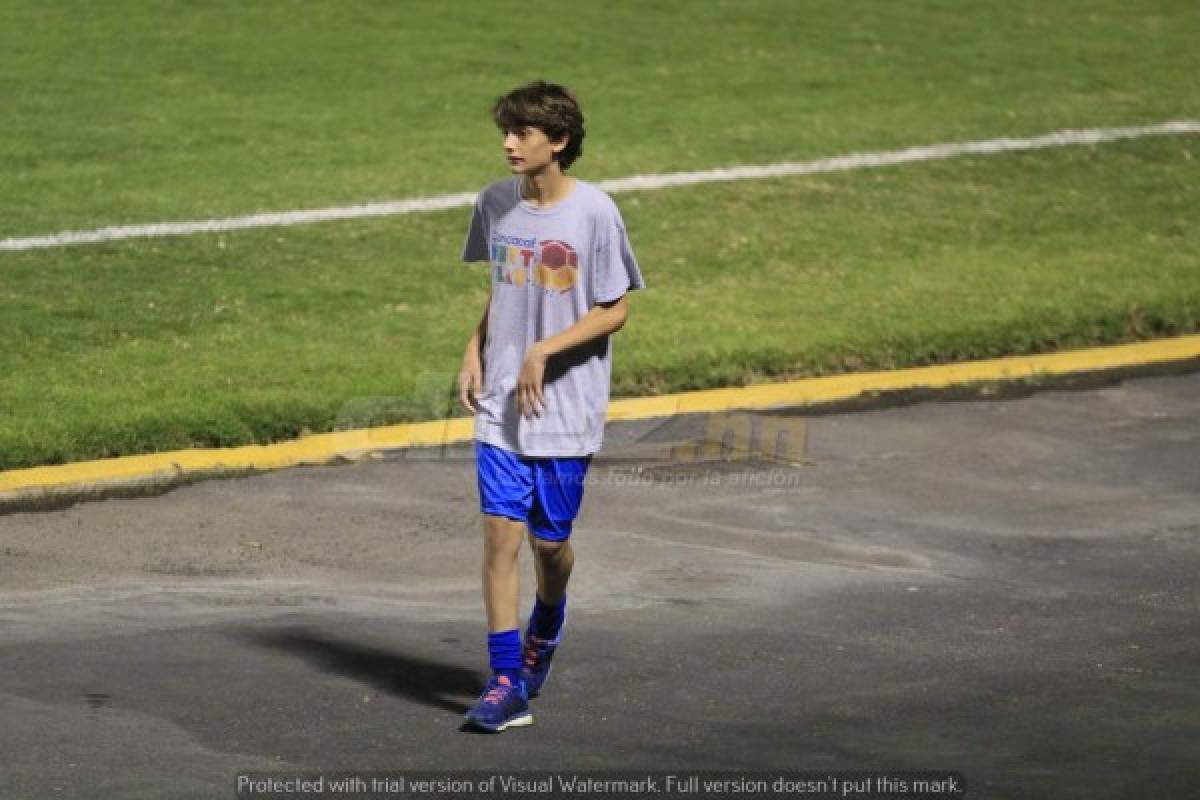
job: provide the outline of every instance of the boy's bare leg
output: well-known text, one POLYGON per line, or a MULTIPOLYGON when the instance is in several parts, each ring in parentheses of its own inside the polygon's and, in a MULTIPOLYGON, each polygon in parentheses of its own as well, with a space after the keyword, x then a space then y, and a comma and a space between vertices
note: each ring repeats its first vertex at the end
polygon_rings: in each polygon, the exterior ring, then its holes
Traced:
POLYGON ((537 593, 543 603, 549 606, 558 606, 562 601, 574 564, 574 556, 570 541, 554 542, 539 539, 531 534, 527 537, 534 555, 537 584, 537 593))
POLYGON ((522 538, 526 530, 525 522, 504 517, 483 514, 483 526, 485 550, 482 567, 483 591, 490 633, 519 628, 519 581, 518 558, 522 538))

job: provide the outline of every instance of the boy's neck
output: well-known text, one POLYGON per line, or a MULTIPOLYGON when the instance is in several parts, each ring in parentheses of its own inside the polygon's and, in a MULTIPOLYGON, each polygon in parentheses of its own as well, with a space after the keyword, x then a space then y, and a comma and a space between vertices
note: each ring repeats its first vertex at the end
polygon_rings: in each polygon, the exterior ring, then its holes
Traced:
POLYGON ((521 180, 520 191, 522 198, 528 201, 535 206, 541 208, 552 206, 562 201, 571 191, 574 185, 575 179, 564 174, 556 162, 549 167, 537 173, 523 175, 521 180))

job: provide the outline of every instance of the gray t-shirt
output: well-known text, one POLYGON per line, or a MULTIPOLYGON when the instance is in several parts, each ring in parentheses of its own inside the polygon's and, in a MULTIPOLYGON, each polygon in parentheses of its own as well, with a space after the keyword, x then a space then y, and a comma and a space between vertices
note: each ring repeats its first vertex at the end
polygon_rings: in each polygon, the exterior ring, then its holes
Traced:
POLYGON ((484 379, 475 420, 475 439, 530 457, 576 457, 596 453, 601 447, 608 404, 611 369, 611 344, 607 336, 554 355, 547 362, 543 383, 544 407, 540 416, 522 418, 516 407, 516 380, 529 347, 572 326, 598 303, 617 300, 629 290, 645 286, 617 207, 604 191, 577 179, 569 195, 551 208, 539 209, 520 198, 520 177, 492 184, 477 196, 462 255, 464 262, 489 261, 492 292, 483 357, 484 379))

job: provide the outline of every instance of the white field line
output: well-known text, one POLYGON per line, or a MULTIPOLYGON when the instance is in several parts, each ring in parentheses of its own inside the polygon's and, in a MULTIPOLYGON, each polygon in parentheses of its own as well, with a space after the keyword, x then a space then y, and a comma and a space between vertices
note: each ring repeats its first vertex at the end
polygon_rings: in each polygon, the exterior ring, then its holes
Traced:
MULTIPOLYGON (((706 183, 726 182, 823 173, 948 158, 971 154, 989 154, 1088 144, 1158 135, 1180 135, 1200 133, 1200 121, 1180 120, 1150 126, 1058 131, 1031 138, 1004 138, 981 141, 929 145, 888 152, 853 154, 806 162, 786 162, 768 165, 721 168, 702 171, 634 176, 597 182, 598 188, 611 193, 665 188, 706 183)), ((0 251, 18 251, 97 243, 134 238, 146 238, 232 231, 251 228, 285 226, 328 221, 428 212, 471 206, 476 193, 459 193, 343 207, 262 213, 245 216, 192 221, 107 227, 88 231, 68 231, 53 234, 0 240, 0 251)))

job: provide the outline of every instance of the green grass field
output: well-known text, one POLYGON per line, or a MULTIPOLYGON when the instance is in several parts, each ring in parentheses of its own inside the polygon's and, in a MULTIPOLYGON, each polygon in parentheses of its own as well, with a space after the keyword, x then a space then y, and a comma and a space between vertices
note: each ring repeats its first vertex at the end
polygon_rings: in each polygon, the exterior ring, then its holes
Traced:
MULTIPOLYGON (((934 143, 1200 118, 1200 19, 1191 2, 982 3, 664 2, 586 4, 543 34, 503 3, 431 5, 375 3, 138 4, 33 3, 23 0, 0 7, 0 38, 9 68, 0 75, 7 124, 0 127, 0 239, 98 227, 355 203, 472 190, 507 174, 486 110, 494 95, 542 75, 574 86, 589 116, 585 155, 573 172, 583 179, 805 159, 934 143)), ((627 395, 1126 341, 1200 329, 1200 136, 1173 136, 811 176, 617 195, 651 290, 634 295, 629 325, 616 338, 614 392, 627 395)), ((457 263, 467 211, 429 214, 1 254, 0 468, 185 447, 270 441, 342 425, 425 418, 446 411, 432 389, 448 388, 488 288, 484 268, 457 263)))

